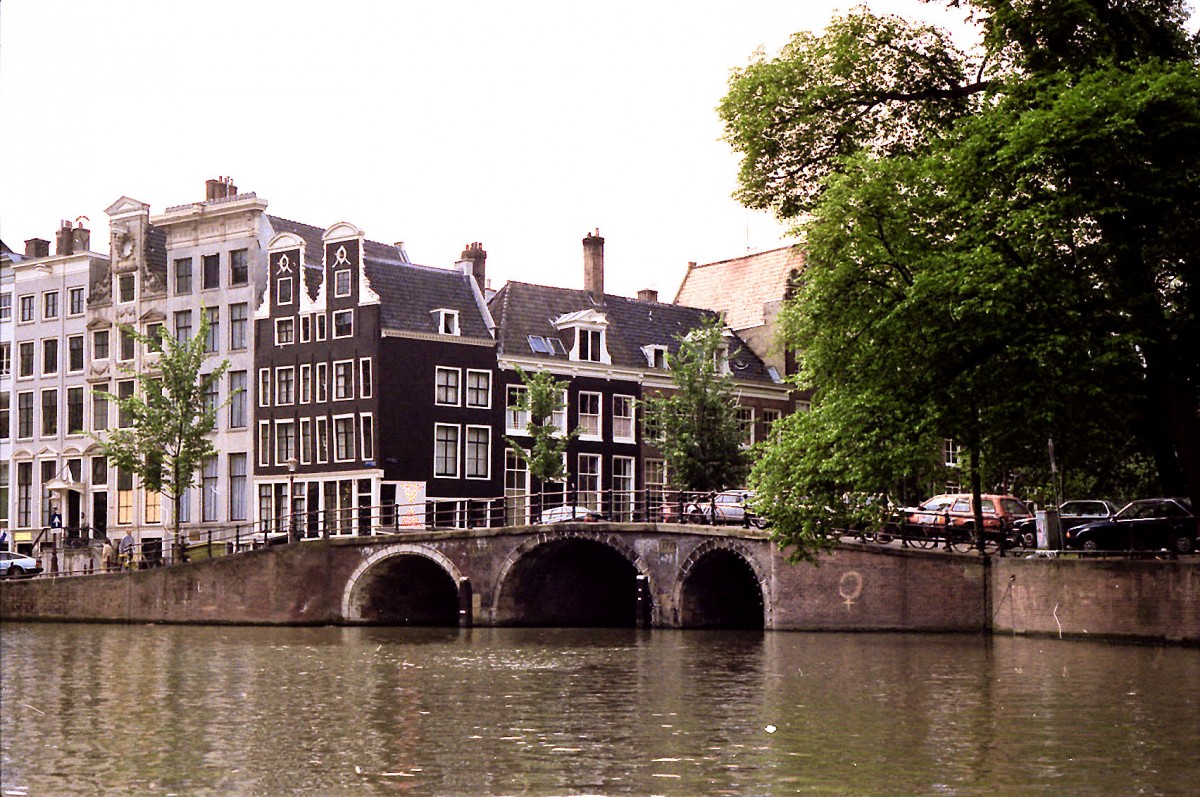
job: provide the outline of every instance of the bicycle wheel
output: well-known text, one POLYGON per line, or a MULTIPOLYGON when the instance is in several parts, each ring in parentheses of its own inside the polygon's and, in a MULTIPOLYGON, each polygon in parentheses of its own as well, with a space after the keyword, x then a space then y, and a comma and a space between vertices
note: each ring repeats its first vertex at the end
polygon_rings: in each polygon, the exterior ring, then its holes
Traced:
POLYGON ((977 538, 973 530, 967 529, 960 530, 948 530, 948 534, 950 538, 950 546, 955 552, 965 553, 970 551, 977 547, 977 538))

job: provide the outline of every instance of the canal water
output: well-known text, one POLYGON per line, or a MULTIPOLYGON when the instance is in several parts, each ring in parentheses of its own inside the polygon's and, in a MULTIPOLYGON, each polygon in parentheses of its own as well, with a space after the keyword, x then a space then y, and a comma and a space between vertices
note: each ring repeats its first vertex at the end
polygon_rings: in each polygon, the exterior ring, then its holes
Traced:
POLYGON ((653 630, 202 627, 0 623, 0 792, 4 795, 142 794, 151 795, 593 794, 678 795, 874 794, 993 795, 1195 794, 1200 788, 1200 649, 967 635, 820 634, 653 630))

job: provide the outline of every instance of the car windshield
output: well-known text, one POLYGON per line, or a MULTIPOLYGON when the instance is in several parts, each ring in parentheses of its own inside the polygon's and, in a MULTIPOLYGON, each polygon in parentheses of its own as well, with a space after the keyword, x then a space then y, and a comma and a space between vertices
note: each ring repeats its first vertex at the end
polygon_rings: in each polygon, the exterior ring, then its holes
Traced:
POLYGON ((1011 516, 1027 516, 1031 515, 1027 507, 1020 501, 1013 498, 1005 498, 1001 500, 1001 505, 1005 514, 1011 516))

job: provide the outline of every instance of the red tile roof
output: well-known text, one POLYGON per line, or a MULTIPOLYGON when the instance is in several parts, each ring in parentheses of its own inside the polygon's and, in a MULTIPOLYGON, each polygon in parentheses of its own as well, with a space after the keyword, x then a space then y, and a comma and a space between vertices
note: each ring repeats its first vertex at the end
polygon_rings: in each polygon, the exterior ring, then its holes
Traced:
POLYGON ((732 259, 689 267, 675 298, 675 304, 704 308, 725 313, 727 324, 734 329, 745 329, 761 325, 765 322, 763 303, 784 299, 790 274, 803 271, 805 253, 797 247, 789 246, 732 259))

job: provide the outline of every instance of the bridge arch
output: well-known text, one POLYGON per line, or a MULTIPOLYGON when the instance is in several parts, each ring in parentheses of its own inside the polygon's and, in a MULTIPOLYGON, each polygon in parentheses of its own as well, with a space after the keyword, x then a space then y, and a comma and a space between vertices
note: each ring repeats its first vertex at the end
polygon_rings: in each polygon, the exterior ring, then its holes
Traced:
POLYGON ((675 625, 682 628, 773 628, 772 607, 769 578, 746 545, 735 539, 709 539, 697 546, 681 564, 673 590, 673 602, 677 614, 675 625))
POLYGON ((562 529, 541 533, 521 543, 508 554, 498 570, 490 608, 493 625, 604 627, 634 627, 638 622, 639 610, 653 615, 652 607, 638 605, 638 578, 645 578, 647 599, 656 594, 653 575, 637 551, 617 535, 601 531, 562 529))
POLYGON ((385 546, 373 552, 358 565, 348 579, 342 595, 341 612, 343 622, 358 624, 420 625, 458 625, 459 590, 464 578, 455 564, 435 548, 420 544, 404 543, 385 546))

